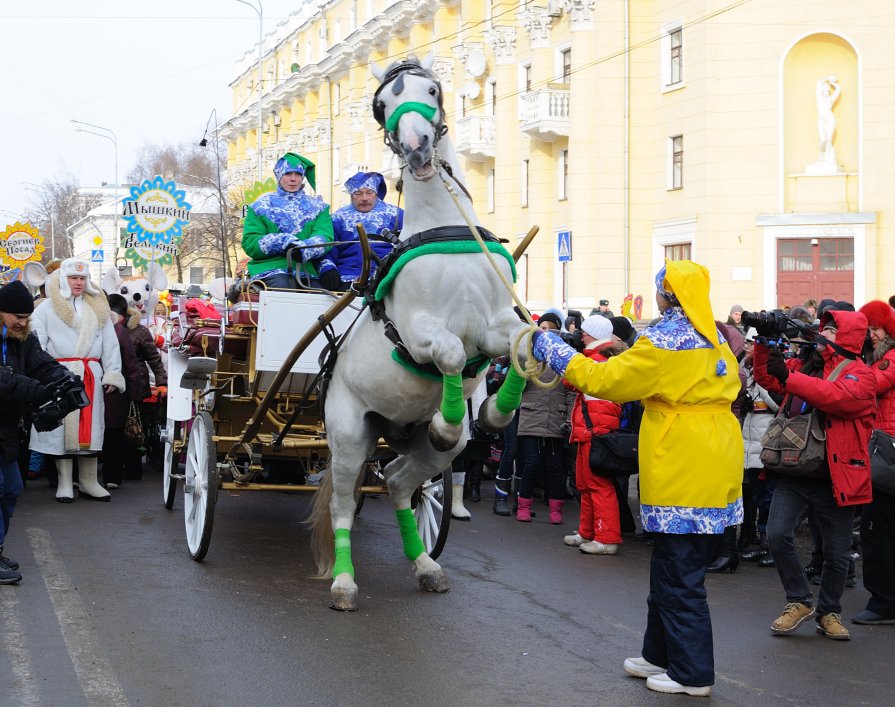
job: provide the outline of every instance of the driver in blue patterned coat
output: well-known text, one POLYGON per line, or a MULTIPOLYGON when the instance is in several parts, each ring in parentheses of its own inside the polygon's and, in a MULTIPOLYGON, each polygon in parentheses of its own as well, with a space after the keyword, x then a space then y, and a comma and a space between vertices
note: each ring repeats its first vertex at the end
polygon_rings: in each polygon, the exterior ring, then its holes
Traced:
POLYGON ((374 274, 378 259, 382 259, 394 249, 394 243, 386 237, 388 233, 397 235, 403 225, 403 209, 383 201, 387 193, 387 187, 383 175, 375 172, 358 172, 345 182, 345 188, 351 197, 351 203, 337 210, 332 217, 335 241, 349 244, 333 247, 321 263, 321 274, 333 267, 338 272, 340 281, 339 289, 346 290, 361 273, 363 256, 356 229, 358 223, 363 225, 369 239, 372 253, 376 256, 371 262, 370 275, 374 274))
POLYGON ((315 166, 313 162, 295 153, 287 153, 277 161, 274 170, 278 186, 277 191, 263 194, 247 209, 241 246, 251 259, 248 265, 248 274, 253 279, 262 280, 269 288, 296 289, 296 282, 288 267, 286 252, 293 245, 314 246, 295 249, 293 258, 312 287, 319 286, 318 271, 315 263, 327 253, 333 240, 333 225, 329 206, 318 196, 304 192, 305 179, 315 190, 315 166))

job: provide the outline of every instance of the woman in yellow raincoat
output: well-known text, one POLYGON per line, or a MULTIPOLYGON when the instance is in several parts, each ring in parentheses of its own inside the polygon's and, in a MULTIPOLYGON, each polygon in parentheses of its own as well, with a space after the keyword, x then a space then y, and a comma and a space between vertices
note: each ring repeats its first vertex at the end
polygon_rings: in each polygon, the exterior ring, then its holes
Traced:
POLYGON ((656 277, 656 301, 663 318, 644 331, 631 349, 599 365, 548 333, 535 333, 534 355, 584 393, 618 402, 642 400, 645 410, 639 436, 641 515, 644 531, 656 533, 652 556, 647 624, 641 657, 626 659, 624 669, 634 676, 646 678, 650 690, 707 696, 714 681, 712 630, 704 583, 706 566, 712 557, 716 538, 729 526, 742 522, 741 484, 743 446, 739 423, 729 409, 740 388, 737 362, 722 334, 717 329, 709 300, 710 273, 702 266, 689 261, 668 261, 656 277))

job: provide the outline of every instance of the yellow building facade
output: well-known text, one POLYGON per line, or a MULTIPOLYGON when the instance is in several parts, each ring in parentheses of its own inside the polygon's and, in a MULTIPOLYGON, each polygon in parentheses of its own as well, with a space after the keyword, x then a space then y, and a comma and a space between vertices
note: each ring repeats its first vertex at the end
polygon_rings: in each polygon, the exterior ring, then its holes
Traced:
POLYGON ((317 162, 319 194, 336 209, 349 201, 340 184, 357 170, 380 171, 394 184, 398 166, 372 117, 371 99, 377 84, 368 66, 432 51, 444 92, 448 126, 481 222, 494 232, 515 242, 535 223, 541 230, 520 267, 519 293, 535 312, 552 305, 588 310, 605 297, 617 313, 625 293, 644 294, 644 318, 653 315, 653 276, 665 258, 689 257, 710 267, 716 316, 723 319, 733 303, 756 309, 831 297, 860 303, 895 293, 892 249, 895 208, 887 186, 895 169, 895 137, 890 118, 895 105, 895 54, 890 48, 895 8, 889 0, 571 0, 330 0, 307 0, 262 43, 260 81, 257 44, 240 62, 232 85, 233 116, 220 130, 228 145, 228 185, 238 191, 258 178, 258 136, 260 123, 262 180, 268 178, 279 154, 294 150, 317 162))

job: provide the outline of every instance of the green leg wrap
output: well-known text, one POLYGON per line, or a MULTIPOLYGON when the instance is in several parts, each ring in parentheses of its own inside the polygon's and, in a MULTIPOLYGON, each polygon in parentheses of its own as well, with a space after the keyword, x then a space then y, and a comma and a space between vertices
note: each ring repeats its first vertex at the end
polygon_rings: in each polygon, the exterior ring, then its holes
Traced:
POLYGON ((351 558, 351 551, 350 530, 346 528, 335 529, 335 561, 332 574, 333 578, 343 573, 348 573, 353 579, 354 575, 354 570, 351 558))
POLYGON ((419 534, 412 508, 396 509, 396 515, 406 557, 412 562, 425 552, 424 546, 419 534))
POLYGON ((510 366, 508 373, 497 394, 496 405, 498 411, 502 414, 506 415, 511 413, 521 406, 522 394, 526 385, 526 381, 516 370, 515 366, 510 366))
POLYGON ((444 419, 447 423, 454 425, 460 425, 464 418, 466 411, 466 406, 463 392, 462 377, 461 373, 454 375, 444 375, 443 380, 443 396, 441 406, 441 412, 444 419))

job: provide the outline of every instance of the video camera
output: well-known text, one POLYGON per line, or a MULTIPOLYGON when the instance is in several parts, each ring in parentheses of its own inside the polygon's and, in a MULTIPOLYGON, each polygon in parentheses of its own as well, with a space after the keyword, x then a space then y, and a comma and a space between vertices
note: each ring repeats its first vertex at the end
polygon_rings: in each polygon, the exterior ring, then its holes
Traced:
POLYGON ((60 426, 65 417, 73 411, 87 407, 90 403, 81 379, 73 374, 69 374, 47 387, 51 399, 29 411, 27 415, 27 421, 34 426, 37 431, 44 432, 53 430, 60 426))

